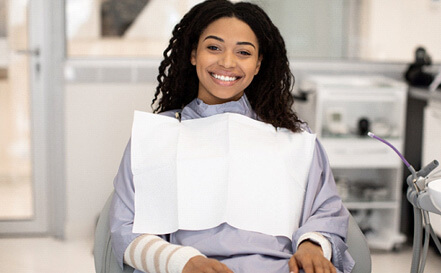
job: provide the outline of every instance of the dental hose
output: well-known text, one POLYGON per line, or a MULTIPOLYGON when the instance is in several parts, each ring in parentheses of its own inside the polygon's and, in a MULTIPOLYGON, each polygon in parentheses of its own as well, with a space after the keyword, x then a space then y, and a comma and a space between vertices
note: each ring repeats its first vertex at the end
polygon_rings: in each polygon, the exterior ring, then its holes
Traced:
POLYGON ((422 211, 422 213, 425 225, 424 226, 425 233, 424 236, 424 241, 420 264, 420 269, 419 273, 423 273, 424 271, 429 246, 430 234, 431 227, 429 217, 428 212, 424 211, 422 211))
POLYGON ((417 178, 417 174, 414 168, 405 158, 392 144, 385 140, 377 136, 371 132, 368 132, 368 136, 375 139, 380 141, 389 146, 400 158, 412 174, 412 178, 415 179, 417 178))
POLYGON ((413 207, 414 215, 414 230, 413 247, 413 251, 411 267, 411 273, 419 273, 420 261, 423 260, 421 255, 422 243, 422 224, 423 226, 422 219, 422 211, 415 206, 413 207))
MULTIPOLYGON (((430 237, 432 236, 439 250, 441 251, 441 244, 436 236, 430 223, 429 213, 421 209, 414 205, 414 236, 413 245, 414 249, 413 253, 411 269, 411 273, 422 273, 425 267, 430 237), (422 246, 422 238, 423 232, 422 230, 423 224, 424 219, 424 228, 425 234, 424 243, 422 246)), ((413 186, 417 192, 420 190, 416 184, 418 177, 425 177, 434 169, 439 165, 438 161, 433 161, 418 172, 416 172, 414 168, 396 148, 392 144, 368 131, 368 136, 382 142, 390 147, 400 158, 409 170, 411 172, 412 178, 413 186)), ((410 183, 409 186, 412 186, 410 183)))

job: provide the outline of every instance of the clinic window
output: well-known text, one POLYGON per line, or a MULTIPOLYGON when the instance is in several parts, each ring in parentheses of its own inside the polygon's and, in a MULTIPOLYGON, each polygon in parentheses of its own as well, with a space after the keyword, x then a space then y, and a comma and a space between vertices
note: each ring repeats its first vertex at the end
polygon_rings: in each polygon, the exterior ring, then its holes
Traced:
POLYGON ((66 0, 66 19, 67 53, 69 58, 92 58, 99 57, 103 58, 126 57, 160 57, 166 46, 171 32, 174 26, 185 12, 188 5, 195 1, 170 0, 166 1, 150 0, 66 0))
MULTIPOLYGON (((356 60, 386 62, 412 62, 414 50, 419 46, 424 46, 435 62, 441 60, 441 21, 441 1, 424 0, 420 1, 407 0, 248 0, 260 5, 269 15, 280 30, 285 40, 289 56, 298 59, 356 60)), ((67 51, 70 58, 160 58, 167 44, 174 26, 187 11, 202 0, 66 0, 67 51)))

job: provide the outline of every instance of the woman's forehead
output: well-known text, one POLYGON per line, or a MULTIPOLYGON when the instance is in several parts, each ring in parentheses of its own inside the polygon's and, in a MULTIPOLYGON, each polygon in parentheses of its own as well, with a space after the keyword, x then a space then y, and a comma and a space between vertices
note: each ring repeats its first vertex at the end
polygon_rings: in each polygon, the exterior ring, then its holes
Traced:
POLYGON ((243 21, 238 19, 235 17, 223 17, 214 21, 207 26, 201 34, 199 38, 199 42, 203 41, 211 37, 216 37, 223 40, 225 42, 244 43, 251 43, 257 47, 258 45, 258 40, 255 34, 249 25, 243 21))

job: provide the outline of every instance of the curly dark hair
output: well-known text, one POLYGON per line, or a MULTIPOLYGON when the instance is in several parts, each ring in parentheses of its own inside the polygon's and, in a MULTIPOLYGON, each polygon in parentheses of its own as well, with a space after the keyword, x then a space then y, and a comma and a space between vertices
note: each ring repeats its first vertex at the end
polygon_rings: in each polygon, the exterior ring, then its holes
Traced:
POLYGON ((294 83, 294 77, 290 70, 284 41, 278 29, 272 22, 266 13, 257 5, 245 2, 233 3, 226 0, 208 0, 193 7, 174 28, 169 44, 163 54, 164 58, 159 67, 158 84, 152 106, 157 102, 157 107, 153 109, 155 113, 182 108, 198 96, 198 86, 199 82, 195 68, 190 61, 192 50, 196 49, 200 36, 208 25, 218 19, 225 17, 234 17, 248 24, 255 34, 259 44, 259 55, 263 57, 259 72, 254 78, 250 85, 245 89, 245 93, 253 109, 261 120, 271 124, 276 127, 283 127, 295 132, 300 132, 301 122, 292 108, 294 101, 291 91, 294 83))

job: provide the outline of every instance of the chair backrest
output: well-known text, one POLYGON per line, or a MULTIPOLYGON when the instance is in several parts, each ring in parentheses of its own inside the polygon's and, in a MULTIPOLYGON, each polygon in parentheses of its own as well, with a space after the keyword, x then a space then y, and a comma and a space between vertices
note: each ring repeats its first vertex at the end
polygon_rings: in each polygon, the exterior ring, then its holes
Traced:
MULTIPOLYGON (((133 268, 125 265, 123 271, 119 266, 113 252, 111 244, 111 238, 109 224, 109 210, 113 194, 111 194, 106 203, 101 213, 95 230, 94 253, 95 267, 96 273, 133 273, 133 268)), ((353 217, 350 215, 347 239, 348 251, 356 262, 352 273, 371 273, 371 259, 368 245, 364 236, 353 217)))
POLYGON ((103 209, 100 214, 97 224, 95 232, 94 249, 94 255, 95 267, 96 273, 133 273, 134 269, 129 266, 124 265, 124 270, 121 269, 113 253, 111 242, 111 238, 109 220, 109 214, 110 206, 113 196, 113 192, 109 197, 103 209))
POLYGON ((350 214, 347 238, 348 251, 351 255, 355 262, 355 265, 351 273, 371 273, 371 257, 369 247, 364 235, 360 229, 354 218, 350 214))

